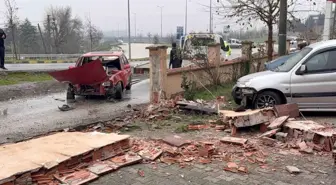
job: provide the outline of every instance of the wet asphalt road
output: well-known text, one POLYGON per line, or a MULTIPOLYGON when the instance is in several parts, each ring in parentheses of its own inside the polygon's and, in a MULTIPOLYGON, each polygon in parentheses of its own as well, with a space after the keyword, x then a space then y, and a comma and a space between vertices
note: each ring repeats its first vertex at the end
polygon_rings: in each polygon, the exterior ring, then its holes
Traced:
POLYGON ((145 80, 133 85, 131 92, 126 92, 124 100, 116 103, 110 102, 105 99, 86 99, 81 97, 77 98, 77 102, 71 105, 76 109, 66 112, 62 112, 56 107, 61 106, 66 103, 59 100, 65 100, 65 93, 51 94, 51 95, 25 99, 16 100, 5 102, 1 102, 0 107, 0 143, 13 142, 29 138, 38 135, 53 131, 71 127, 74 127, 100 121, 106 121, 112 119, 121 113, 127 110, 127 105, 141 104, 149 102, 149 80, 145 80), (1 115, 4 109, 8 109, 7 115, 1 115))

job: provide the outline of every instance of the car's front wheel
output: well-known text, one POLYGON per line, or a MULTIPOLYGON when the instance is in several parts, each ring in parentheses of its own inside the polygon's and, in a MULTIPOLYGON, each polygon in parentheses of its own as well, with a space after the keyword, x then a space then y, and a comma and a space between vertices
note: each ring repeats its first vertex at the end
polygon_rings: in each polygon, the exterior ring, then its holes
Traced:
POLYGON ((281 97, 275 92, 269 91, 265 91, 260 93, 259 93, 256 98, 254 102, 254 108, 262 109, 263 108, 273 107, 273 106, 281 104, 281 97))

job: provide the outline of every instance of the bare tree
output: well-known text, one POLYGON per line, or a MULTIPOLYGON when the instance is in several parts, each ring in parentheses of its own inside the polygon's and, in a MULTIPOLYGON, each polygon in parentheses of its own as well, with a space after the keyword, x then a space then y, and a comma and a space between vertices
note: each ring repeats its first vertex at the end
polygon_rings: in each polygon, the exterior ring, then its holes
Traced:
POLYGON ((148 31, 147 35, 149 43, 151 43, 152 34, 149 32, 148 31))
POLYGON ((94 50, 93 49, 93 47, 97 46, 103 37, 103 32, 100 30, 94 25, 93 25, 90 17, 86 17, 86 23, 85 27, 86 33, 90 43, 90 51, 94 50))
MULTIPOLYGON (((217 12, 220 15, 222 15, 228 18, 236 18, 238 23, 242 25, 247 25, 251 27, 253 23, 252 20, 262 21, 267 26, 268 30, 268 43, 273 43, 273 37, 274 25, 278 23, 279 19, 280 11, 280 0, 229 0, 229 3, 226 3, 222 0, 220 1, 221 5, 217 12)), ((296 0, 288 0, 288 20, 292 20, 295 19, 295 12, 302 11, 304 10, 295 10, 295 4, 297 4, 296 0)), ((271 60, 273 55, 273 49, 272 44, 268 44, 267 53, 269 61, 271 60)), ((312 2, 314 5, 316 4, 312 2)))
MULTIPOLYGON (((82 31, 83 26, 82 22, 80 19, 72 17, 72 12, 71 7, 61 7, 55 8, 51 7, 47 12, 47 15, 51 15, 51 27, 54 44, 55 52, 58 53, 65 53, 63 52, 72 53, 79 52, 80 50, 81 45, 83 36, 83 29, 82 31)), ((45 20, 45 25, 47 24, 47 20, 45 20)))
POLYGON ((6 8, 6 11, 5 16, 9 25, 8 25, 11 30, 12 39, 13 45, 13 49, 15 58, 18 59, 17 49, 16 42, 16 36, 15 38, 16 30, 16 25, 15 23, 17 19, 17 15, 18 7, 17 8, 15 0, 4 0, 6 8))

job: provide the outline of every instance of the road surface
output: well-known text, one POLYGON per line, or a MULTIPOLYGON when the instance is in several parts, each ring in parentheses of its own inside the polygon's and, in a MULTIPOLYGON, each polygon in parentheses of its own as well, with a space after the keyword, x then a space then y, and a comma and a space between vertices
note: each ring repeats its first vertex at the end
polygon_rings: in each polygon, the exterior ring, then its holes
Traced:
POLYGON ((62 112, 56 107, 61 106, 66 102, 59 101, 65 99, 65 93, 52 94, 50 95, 26 99, 22 99, 5 102, 1 102, 0 107, 0 143, 13 142, 53 131, 71 127, 75 127, 81 125, 89 124, 94 122, 105 121, 112 119, 122 112, 127 110, 127 104, 140 104, 149 102, 149 80, 145 80, 136 84, 132 87, 132 91, 128 93, 123 101, 115 103, 102 99, 93 99, 77 98, 77 102, 71 105, 76 109, 66 112, 62 112), (3 111, 7 109, 7 115, 2 115, 3 111))

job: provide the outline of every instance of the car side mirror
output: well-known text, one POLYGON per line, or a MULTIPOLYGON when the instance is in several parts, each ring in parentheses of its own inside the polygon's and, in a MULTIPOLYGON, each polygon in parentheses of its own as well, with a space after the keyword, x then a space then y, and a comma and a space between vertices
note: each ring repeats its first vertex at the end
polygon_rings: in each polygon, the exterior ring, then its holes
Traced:
POLYGON ((307 66, 303 64, 304 65, 301 65, 299 69, 297 74, 300 75, 302 75, 307 72, 307 66))

